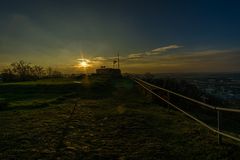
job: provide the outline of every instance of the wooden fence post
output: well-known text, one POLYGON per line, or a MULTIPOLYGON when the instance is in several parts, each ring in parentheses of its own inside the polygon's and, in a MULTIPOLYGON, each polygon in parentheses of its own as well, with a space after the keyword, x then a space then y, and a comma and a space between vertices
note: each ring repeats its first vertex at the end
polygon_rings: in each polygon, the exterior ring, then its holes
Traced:
MULTIPOLYGON (((217 110, 217 121, 218 125, 217 123, 218 129, 219 133, 221 130, 221 114, 219 110, 217 110)), ((222 144, 222 134, 221 136, 218 132, 218 144, 222 144)))

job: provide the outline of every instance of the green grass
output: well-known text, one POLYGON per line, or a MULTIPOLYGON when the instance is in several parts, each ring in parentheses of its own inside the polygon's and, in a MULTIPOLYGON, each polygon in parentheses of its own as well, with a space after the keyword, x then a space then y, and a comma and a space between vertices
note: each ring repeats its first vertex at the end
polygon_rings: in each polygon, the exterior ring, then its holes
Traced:
MULTIPOLYGON (((49 79, 36 81, 26 82, 8 83, 4 83, 0 85, 0 99, 2 99, 9 105, 0 109, 3 110, 21 109, 25 107, 32 108, 40 106, 51 103, 57 103, 57 102, 61 103, 65 99, 80 95, 83 97, 90 96, 99 96, 97 95, 92 95, 95 89, 99 91, 102 90, 106 90, 104 83, 107 79, 103 78, 103 79, 100 78, 92 80, 88 79, 83 79, 81 83, 75 83, 75 79, 49 79)), ((103 93, 100 96, 107 95, 103 93)))
POLYGON ((75 79, 67 78, 53 78, 49 79, 45 79, 33 81, 18 82, 8 83, 0 83, 0 86, 8 85, 6 86, 13 85, 41 85, 39 84, 48 85, 52 85, 67 84, 72 84, 74 80, 75 79))
MULTIPOLYGON (((85 159, 170 159, 207 159, 211 160, 218 159, 238 159, 240 155, 240 145, 225 139, 223 145, 217 145, 217 136, 175 110, 160 106, 152 102, 150 98, 144 97, 130 80, 124 79, 113 80, 102 78, 93 78, 89 77, 88 82, 79 85, 79 93, 76 91, 62 92, 57 95, 62 97, 65 100, 60 100, 58 104, 49 102, 45 105, 29 109, 23 106, 21 109, 15 108, 11 110, 0 111, 0 159, 85 159), (74 112, 72 112, 75 105, 76 105, 74 112)), ((72 84, 64 89, 73 89, 69 86, 76 84, 72 84)), ((60 85, 60 91, 64 88, 60 85)))

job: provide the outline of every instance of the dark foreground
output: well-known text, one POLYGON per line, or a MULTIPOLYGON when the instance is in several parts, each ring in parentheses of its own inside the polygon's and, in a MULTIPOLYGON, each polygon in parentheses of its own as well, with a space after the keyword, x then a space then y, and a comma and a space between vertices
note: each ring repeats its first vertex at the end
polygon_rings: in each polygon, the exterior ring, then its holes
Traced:
MULTIPOLYGON (((240 156, 240 146, 224 139, 224 145, 218 145, 216 136, 206 129, 200 126, 180 113, 162 106, 152 103, 150 99, 141 94, 130 80, 123 79, 114 81, 104 80, 96 82, 89 80, 84 84, 66 84, 69 86, 64 88, 64 92, 62 96, 54 101, 47 100, 46 102, 39 104, 34 103, 30 105, 14 105, 0 111, 0 159, 95 159, 117 159, 121 160, 128 159, 200 159, 238 159, 240 156), (66 90, 69 89, 69 94, 66 90)), ((47 89, 41 92, 48 94, 49 90, 47 89)), ((35 88, 40 86, 30 84, 35 88)), ((34 89, 30 89, 32 95, 34 89)), ((23 94, 27 94, 27 89, 23 94)), ((56 89, 59 85, 55 85, 56 89)), ((47 87, 53 87, 49 85, 47 87)))

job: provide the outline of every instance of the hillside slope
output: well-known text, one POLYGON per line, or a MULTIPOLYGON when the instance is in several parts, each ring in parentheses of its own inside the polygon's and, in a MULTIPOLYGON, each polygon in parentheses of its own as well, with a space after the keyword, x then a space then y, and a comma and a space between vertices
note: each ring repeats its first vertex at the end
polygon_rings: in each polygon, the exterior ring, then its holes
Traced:
POLYGON ((143 96, 137 89, 132 81, 125 79, 111 81, 103 81, 94 86, 92 90, 88 91, 82 89, 81 94, 73 96, 57 104, 52 103, 45 107, 39 107, 28 109, 20 109, 0 111, 0 159, 102 159, 175 159, 238 159, 240 156, 240 147, 226 141, 222 146, 218 145, 216 136, 207 130, 178 112, 169 108, 160 106, 154 103, 148 98, 143 96))

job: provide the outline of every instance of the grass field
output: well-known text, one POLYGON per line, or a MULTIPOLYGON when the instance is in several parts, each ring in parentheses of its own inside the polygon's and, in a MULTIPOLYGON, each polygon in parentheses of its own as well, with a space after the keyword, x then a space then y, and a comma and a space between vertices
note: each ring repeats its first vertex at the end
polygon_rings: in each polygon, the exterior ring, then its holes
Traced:
POLYGON ((49 80, 9 84, 0 84, 0 97, 9 104, 1 108, 0 113, 0 159, 90 159, 157 159, 210 159, 238 159, 240 156, 240 145, 224 139, 224 145, 217 145, 217 136, 186 117, 177 111, 164 107, 152 102, 150 98, 142 95, 138 90, 134 83, 127 79, 118 79, 96 78, 83 79, 82 83, 74 83, 74 80, 49 80))

